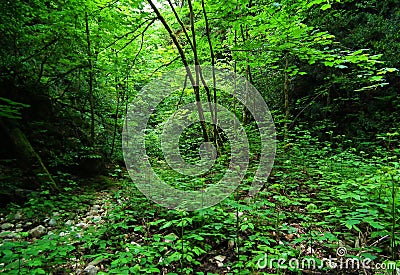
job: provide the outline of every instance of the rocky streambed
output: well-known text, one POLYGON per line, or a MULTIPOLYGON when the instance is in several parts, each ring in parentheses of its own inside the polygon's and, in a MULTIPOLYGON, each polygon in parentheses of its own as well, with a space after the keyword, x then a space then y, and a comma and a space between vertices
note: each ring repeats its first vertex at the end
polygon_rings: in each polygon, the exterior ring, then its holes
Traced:
MULTIPOLYGON (((17 210, 14 214, 9 214, 2 213, 0 217, 0 251, 6 256, 6 243, 13 242, 25 242, 29 245, 34 243, 41 239, 46 239, 51 240, 56 238, 75 243, 83 239, 89 229, 92 231, 104 224, 111 205, 108 192, 99 192, 94 200, 89 203, 84 209, 65 211, 53 211, 43 219, 34 218, 27 218, 23 210, 17 210)), ((71 274, 81 274, 96 275, 99 270, 103 268, 101 264, 102 260, 93 261, 88 263, 82 255, 78 258, 72 258, 74 272, 71 274)), ((0 273, 6 273, 6 265, 2 260, 0 263, 0 273)), ((60 241, 58 245, 64 245, 60 241)), ((63 273, 53 273, 57 275, 63 273)))

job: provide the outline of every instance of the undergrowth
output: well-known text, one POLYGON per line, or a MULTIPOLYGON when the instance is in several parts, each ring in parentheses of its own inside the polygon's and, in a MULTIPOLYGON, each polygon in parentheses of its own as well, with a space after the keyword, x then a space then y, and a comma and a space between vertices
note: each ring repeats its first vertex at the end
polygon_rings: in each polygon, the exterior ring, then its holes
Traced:
POLYGON ((74 227, 64 225, 65 221, 73 218, 89 209, 94 194, 43 196, 31 199, 24 207, 12 206, 11 212, 19 211, 35 225, 55 211, 60 212, 58 229, 36 240, 30 238, 26 232, 22 232, 16 241, 3 242, 0 247, 1 271, 6 274, 67 274, 93 261, 100 266, 100 274, 298 274, 306 270, 318 269, 321 273, 352 274, 391 274, 399 263, 399 187, 400 165, 398 158, 399 150, 390 146, 380 147, 369 153, 352 147, 340 148, 332 142, 321 142, 304 132, 292 137, 285 145, 278 145, 278 151, 273 170, 263 189, 254 197, 247 197, 247 185, 242 185, 237 191, 218 205, 198 211, 188 212, 165 209, 155 204, 138 191, 129 178, 121 179, 117 190, 109 191, 105 203, 108 212, 104 222, 89 227, 79 234, 74 227), (368 267, 358 267, 364 262, 368 262, 368 267), (337 263, 336 269, 328 263, 337 263), (378 263, 387 269, 378 269, 378 263), (61 231, 69 233, 62 236, 61 231), (336 260, 326 261, 329 257, 336 260))

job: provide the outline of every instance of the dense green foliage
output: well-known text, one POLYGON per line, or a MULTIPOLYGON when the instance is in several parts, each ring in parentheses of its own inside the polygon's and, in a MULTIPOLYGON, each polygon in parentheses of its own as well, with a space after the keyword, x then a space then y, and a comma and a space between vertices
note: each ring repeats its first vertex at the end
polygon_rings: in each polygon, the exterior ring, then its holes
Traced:
MULTIPOLYGON (((333 269, 337 274, 394 274, 396 265, 400 269, 400 194, 400 155, 399 142, 400 110, 399 83, 400 7, 395 0, 329 0, 270 1, 266 0, 104 1, 48 1, 1 1, 0 6, 0 138, 2 142, 0 165, 0 197, 2 201, 0 243, 0 272, 7 274, 66 274, 84 272, 85 266, 95 266, 99 274, 297 274, 317 268, 287 265, 290 259, 314 261, 321 273, 332 274, 332 268, 322 259, 340 256, 338 248, 346 248, 347 254, 340 259, 365 260, 386 264, 386 270, 351 267, 333 269), (209 123, 195 123, 186 128, 179 139, 179 149, 186 163, 196 164, 201 160, 200 145, 209 140, 217 147, 218 157, 213 167, 204 175, 188 176, 172 170, 164 157, 161 138, 170 115, 186 116, 184 110, 178 108, 199 99, 220 104, 232 112, 242 124, 249 143, 249 163, 242 183, 236 191, 217 205, 197 211, 168 210, 154 203, 137 189, 126 171, 121 143, 125 117, 131 101, 143 100, 136 96, 150 81, 184 65, 200 65, 216 66, 241 75, 258 90, 268 104, 275 123, 277 150, 272 172, 259 193, 253 197, 248 195, 262 156, 261 136, 254 118, 244 104, 222 89, 214 87, 196 87, 187 76, 186 87, 169 95, 155 109, 144 132, 147 157, 157 175, 171 186, 183 190, 199 190, 218 182, 230 167, 232 145, 222 130, 209 123), (32 233, 40 224, 45 226, 46 234, 32 233), (287 259, 285 267, 277 262, 278 258, 287 259), (277 260, 269 266, 268 258, 277 260)), ((139 176, 148 176, 138 169, 139 176)))

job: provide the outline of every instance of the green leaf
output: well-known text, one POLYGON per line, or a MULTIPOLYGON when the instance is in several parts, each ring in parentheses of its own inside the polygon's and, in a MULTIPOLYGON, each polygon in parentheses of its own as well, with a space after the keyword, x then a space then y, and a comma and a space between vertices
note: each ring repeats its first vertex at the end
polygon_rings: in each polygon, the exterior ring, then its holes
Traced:
POLYGON ((351 228, 355 227, 355 225, 360 224, 360 220, 348 220, 345 222, 345 226, 349 229, 353 229, 351 228))
POLYGON ((382 229, 386 227, 384 226, 380 223, 372 221, 367 222, 374 228, 377 229, 382 229))
POLYGON ((45 270, 41 269, 43 268, 37 268, 39 269, 35 269, 33 273, 34 274, 46 274, 45 270))
POLYGON ((331 4, 327 3, 329 4, 325 4, 321 6, 321 10, 326 10, 331 8, 331 4))

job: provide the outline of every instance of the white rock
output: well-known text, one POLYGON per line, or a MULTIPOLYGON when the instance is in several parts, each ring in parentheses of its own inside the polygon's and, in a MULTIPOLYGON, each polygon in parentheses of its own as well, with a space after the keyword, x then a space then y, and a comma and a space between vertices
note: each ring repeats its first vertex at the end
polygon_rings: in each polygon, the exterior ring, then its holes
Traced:
POLYGON ((89 226, 87 225, 89 224, 85 223, 82 222, 75 225, 78 227, 86 228, 89 226))
POLYGON ((1 229, 4 230, 10 229, 14 227, 14 224, 10 223, 5 223, 1 225, 1 229))
POLYGON ((226 256, 220 255, 216 256, 215 255, 214 259, 219 262, 223 262, 226 258, 226 256))
POLYGON ((130 244, 135 245, 139 247, 141 246, 141 245, 133 241, 132 240, 130 244))
POLYGON ((101 209, 100 205, 93 205, 91 209, 95 211, 99 211, 101 209))
POLYGON ((13 232, 8 234, 4 237, 11 239, 20 239, 21 237, 21 236, 13 232))
POLYGON ((17 212, 14 216, 15 221, 16 220, 18 220, 22 219, 22 217, 21 213, 17 212))
POLYGON ((26 225, 22 227, 28 227, 32 225, 32 222, 28 222, 25 224, 26 225))
POLYGON ((84 273, 85 271, 87 275, 97 275, 98 271, 98 268, 92 265, 89 265, 84 269, 84 273))
POLYGON ((69 226, 73 225, 73 221, 69 220, 66 220, 68 221, 64 224, 67 226, 69 226))
POLYGON ((34 228, 29 231, 30 235, 31 235, 36 238, 43 236, 46 232, 46 228, 44 226, 40 225, 34 228))
POLYGON ((52 218, 51 218, 48 223, 50 226, 53 226, 57 224, 56 220, 52 218))

